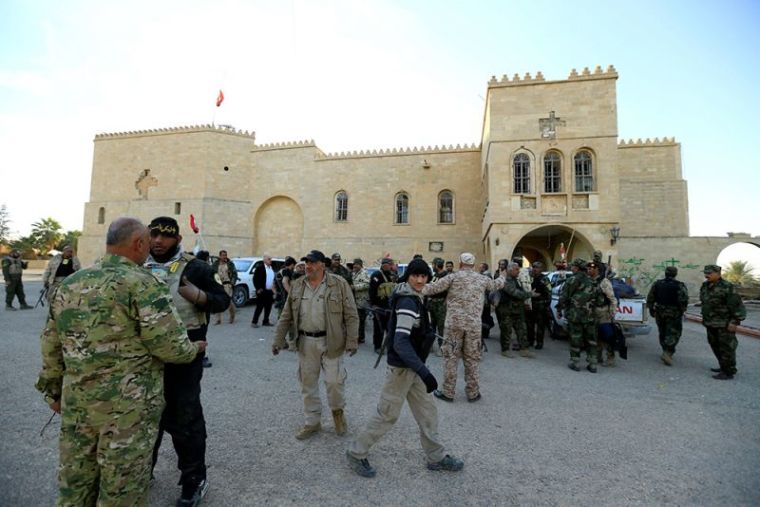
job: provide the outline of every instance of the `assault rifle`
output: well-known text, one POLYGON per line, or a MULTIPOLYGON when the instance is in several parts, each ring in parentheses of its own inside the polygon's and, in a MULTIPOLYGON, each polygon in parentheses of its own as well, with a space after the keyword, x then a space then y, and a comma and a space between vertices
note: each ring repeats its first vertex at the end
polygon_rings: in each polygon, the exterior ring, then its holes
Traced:
POLYGON ((38 305, 42 304, 43 308, 45 305, 44 301, 44 297, 47 291, 46 288, 43 287, 40 291, 38 299, 35 305, 34 304, 34 309, 36 309, 38 305))

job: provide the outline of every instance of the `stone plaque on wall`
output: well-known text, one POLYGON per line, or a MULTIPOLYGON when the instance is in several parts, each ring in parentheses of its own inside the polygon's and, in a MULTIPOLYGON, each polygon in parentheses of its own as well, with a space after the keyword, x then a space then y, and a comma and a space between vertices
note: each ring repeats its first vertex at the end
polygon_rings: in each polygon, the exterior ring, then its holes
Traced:
POLYGON ((567 214, 567 196, 563 194, 559 195, 542 195, 541 200, 541 211, 543 215, 563 216, 567 214))
POLYGON ((520 205, 521 209, 536 209, 536 198, 534 197, 522 196, 521 199, 520 205))
POLYGON ((589 195, 574 195, 572 199, 572 205, 573 209, 589 209, 589 195))

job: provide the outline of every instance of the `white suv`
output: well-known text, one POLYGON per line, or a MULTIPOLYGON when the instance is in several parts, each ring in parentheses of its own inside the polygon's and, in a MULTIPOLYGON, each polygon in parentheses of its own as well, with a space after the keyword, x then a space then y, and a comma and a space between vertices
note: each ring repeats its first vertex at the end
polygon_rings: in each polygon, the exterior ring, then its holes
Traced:
MULTIPOLYGON (((253 285, 253 273, 256 267, 263 263, 263 257, 238 257, 231 259, 235 266, 238 276, 238 280, 233 290, 232 300, 236 307, 240 307, 245 306, 251 299, 255 300, 255 291, 253 285)), ((284 264, 285 260, 281 258, 272 258, 272 267, 276 274, 284 264)))

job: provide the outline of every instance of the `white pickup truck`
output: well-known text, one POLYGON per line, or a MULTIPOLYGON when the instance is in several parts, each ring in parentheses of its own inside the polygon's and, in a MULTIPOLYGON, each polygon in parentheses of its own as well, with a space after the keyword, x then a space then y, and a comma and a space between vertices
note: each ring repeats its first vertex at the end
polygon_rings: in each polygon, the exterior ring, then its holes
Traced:
MULTIPOLYGON (((644 296, 637 294, 632 297, 619 297, 615 321, 620 325, 627 338, 634 335, 648 335, 652 328, 648 323, 648 313, 646 309, 646 301, 644 296)), ((553 338, 559 338, 567 335, 567 320, 563 317, 558 319, 556 307, 559 300, 559 295, 564 283, 564 273, 556 272, 546 273, 552 284, 551 314, 552 318, 551 334, 553 338)))

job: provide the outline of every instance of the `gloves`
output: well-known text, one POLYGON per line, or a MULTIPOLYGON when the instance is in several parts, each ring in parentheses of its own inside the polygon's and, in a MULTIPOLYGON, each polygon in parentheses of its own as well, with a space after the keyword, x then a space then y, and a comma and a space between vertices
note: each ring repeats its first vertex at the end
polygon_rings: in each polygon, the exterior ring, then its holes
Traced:
POLYGON ((205 305, 207 301, 207 297, 206 293, 190 282, 186 277, 182 277, 182 282, 178 290, 178 292, 183 298, 197 306, 201 306, 205 305))
POLYGON ((438 384, 436 379, 431 372, 427 372, 422 378, 422 379, 426 386, 427 393, 431 393, 438 388, 438 384))

